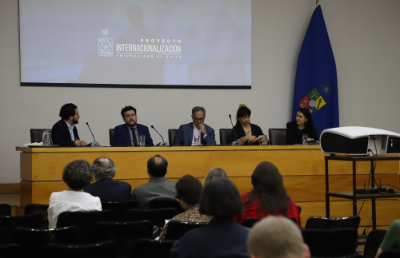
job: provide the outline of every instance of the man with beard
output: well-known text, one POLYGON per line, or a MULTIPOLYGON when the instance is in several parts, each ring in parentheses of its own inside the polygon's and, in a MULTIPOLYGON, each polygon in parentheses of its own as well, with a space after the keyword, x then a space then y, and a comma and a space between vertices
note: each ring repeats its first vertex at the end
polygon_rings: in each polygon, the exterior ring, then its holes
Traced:
POLYGON ((71 103, 63 105, 60 111, 59 115, 62 119, 53 125, 52 132, 52 136, 53 144, 61 146, 85 146, 86 142, 79 139, 78 133, 75 124, 78 124, 78 120, 80 117, 77 106, 71 103))
POLYGON ((139 146, 139 136, 145 136, 145 146, 154 146, 148 127, 137 123, 137 118, 136 109, 131 106, 125 106, 121 111, 122 118, 125 123, 114 128, 114 141, 113 146, 139 146))

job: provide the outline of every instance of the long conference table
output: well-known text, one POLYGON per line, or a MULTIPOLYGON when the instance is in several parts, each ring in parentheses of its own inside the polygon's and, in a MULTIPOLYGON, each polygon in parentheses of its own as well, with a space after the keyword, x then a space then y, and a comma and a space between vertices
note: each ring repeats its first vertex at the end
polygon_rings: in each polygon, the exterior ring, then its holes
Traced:
MULTIPOLYGON (((115 179, 130 183, 133 188, 145 183, 150 179, 147 173, 147 160, 154 155, 158 154, 166 158, 169 164, 166 177, 171 180, 176 181, 184 175, 190 174, 202 181, 207 172, 216 166, 225 170, 230 178, 239 189, 240 194, 246 193, 252 190, 251 176, 256 166, 263 161, 269 161, 276 165, 283 177, 285 187, 289 196, 302 208, 301 215, 302 224, 304 227, 308 218, 314 216, 325 217, 325 160, 319 146, 314 146, 292 145, 294 146, 204 146, 182 147, 31 147, 15 147, 20 153, 21 199, 22 208, 29 203, 48 204, 51 193, 68 189, 67 185, 62 181, 62 172, 65 165, 73 160, 84 159, 91 163, 98 157, 109 157, 114 161, 117 167, 115 179)), ((352 163, 332 161, 329 164, 329 191, 353 191, 352 163)), ((396 198, 376 200, 377 227, 386 229, 394 219, 398 219, 400 212, 400 201, 396 198)), ((399 187, 399 161, 394 161, 378 162, 375 174, 376 180, 399 187)), ((333 197, 330 201, 330 217, 344 217, 353 215, 352 201, 333 197)), ((357 164, 357 188, 364 188, 364 180, 368 181, 371 165, 367 162, 357 164)), ((371 215, 371 200, 366 200, 361 213, 360 233, 370 224, 371 215)), ((363 200, 359 200, 357 206, 361 207, 363 200)))

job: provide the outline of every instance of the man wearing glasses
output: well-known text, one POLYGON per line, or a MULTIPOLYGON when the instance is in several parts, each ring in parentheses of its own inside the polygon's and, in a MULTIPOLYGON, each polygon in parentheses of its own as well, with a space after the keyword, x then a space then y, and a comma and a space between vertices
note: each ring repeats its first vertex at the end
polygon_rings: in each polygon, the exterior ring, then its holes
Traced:
POLYGON ((210 127, 204 123, 206 115, 206 110, 202 107, 197 106, 192 109, 192 118, 193 122, 188 124, 181 125, 178 132, 175 137, 173 144, 175 146, 186 146, 209 145, 216 145, 214 130, 210 127))

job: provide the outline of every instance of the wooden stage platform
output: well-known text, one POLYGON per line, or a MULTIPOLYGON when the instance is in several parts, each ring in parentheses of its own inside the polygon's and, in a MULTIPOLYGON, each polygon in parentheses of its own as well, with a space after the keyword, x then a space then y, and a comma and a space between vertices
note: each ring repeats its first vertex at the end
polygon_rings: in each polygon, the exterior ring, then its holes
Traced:
MULTIPOLYGON (((290 197, 302 208, 301 218, 303 226, 308 218, 312 216, 325 216, 325 166, 324 155, 318 146, 309 146, 296 145, 292 146, 205 146, 183 147, 65 147, 15 147, 20 152, 21 174, 21 207, 29 203, 48 203, 50 194, 55 191, 61 191, 67 189, 67 185, 61 180, 62 171, 64 166, 71 161, 78 159, 84 159, 91 163, 97 158, 104 156, 111 158, 117 166, 116 180, 120 180, 130 183, 134 188, 148 181, 147 168, 147 160, 154 155, 159 154, 168 160, 169 164, 166 178, 176 181, 183 175, 190 174, 202 180, 209 170, 215 167, 223 168, 238 188, 241 194, 251 191, 251 175, 257 165, 263 161, 270 161, 278 167, 284 179, 284 184, 290 197)), ((352 162, 342 162, 330 161, 329 166, 329 179, 330 191, 352 191, 352 162)), ((400 212, 400 203, 398 199, 387 199, 377 200, 376 208, 378 228, 387 228, 400 212)), ((376 173, 376 180, 399 187, 399 161, 386 161, 377 163, 376 173)), ((351 201, 332 197, 331 204, 331 217, 340 217, 351 216, 353 211, 351 201)), ((368 179, 370 168, 370 162, 357 163, 357 187, 363 189, 364 181, 368 179)), ((369 224, 371 216, 371 200, 366 200, 360 215, 361 219, 360 230, 369 224)), ((363 200, 359 200, 357 207, 361 207, 363 200)))

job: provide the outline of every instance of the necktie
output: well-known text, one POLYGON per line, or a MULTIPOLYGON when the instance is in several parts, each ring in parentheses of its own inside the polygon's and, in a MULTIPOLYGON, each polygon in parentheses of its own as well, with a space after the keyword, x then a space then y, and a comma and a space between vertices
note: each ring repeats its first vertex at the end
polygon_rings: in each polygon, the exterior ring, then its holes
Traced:
POLYGON ((133 146, 138 146, 137 137, 136 136, 136 132, 135 128, 131 128, 132 132, 133 142, 133 146))

